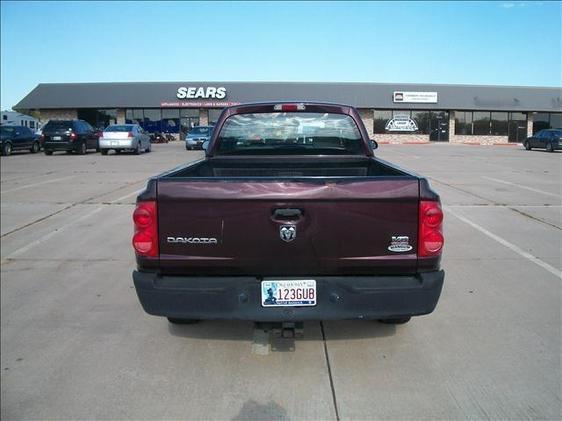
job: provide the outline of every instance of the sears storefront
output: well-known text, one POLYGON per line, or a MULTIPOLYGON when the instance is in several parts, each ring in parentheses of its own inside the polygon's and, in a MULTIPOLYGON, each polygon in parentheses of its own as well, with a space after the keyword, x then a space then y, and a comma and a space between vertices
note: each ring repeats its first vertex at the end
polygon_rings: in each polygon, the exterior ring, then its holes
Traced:
POLYGON ((445 142, 491 144, 520 142, 527 136, 541 129, 562 127, 562 100, 559 88, 450 85, 343 83, 304 83, 276 82, 251 83, 237 82, 162 82, 158 83, 98 83, 76 84, 40 84, 13 108, 24 113, 35 112, 43 123, 51 119, 82 118, 98 128, 113 123, 137 122, 149 132, 164 132, 181 139, 193 126, 214 124, 224 107, 249 102, 272 101, 317 101, 349 104, 358 108, 369 134, 382 143, 412 143, 445 142))

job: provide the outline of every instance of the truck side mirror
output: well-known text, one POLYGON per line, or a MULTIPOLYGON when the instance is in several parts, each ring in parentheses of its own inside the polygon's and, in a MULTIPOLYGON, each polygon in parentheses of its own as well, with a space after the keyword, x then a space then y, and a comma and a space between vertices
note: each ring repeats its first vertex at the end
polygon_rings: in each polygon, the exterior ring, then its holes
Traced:
POLYGON ((378 148, 378 143, 374 140, 372 139, 370 140, 373 151, 374 150, 378 148))

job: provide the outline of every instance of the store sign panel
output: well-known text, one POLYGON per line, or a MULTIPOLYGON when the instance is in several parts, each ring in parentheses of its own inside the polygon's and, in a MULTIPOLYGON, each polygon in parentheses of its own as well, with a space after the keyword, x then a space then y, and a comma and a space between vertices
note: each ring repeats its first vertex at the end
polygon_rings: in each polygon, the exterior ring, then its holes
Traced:
POLYGON ((223 101, 192 101, 188 102, 184 101, 167 101, 159 103, 161 108, 221 108, 233 106, 241 104, 239 102, 223 101))
POLYGON ((182 86, 177 89, 176 95, 178 99, 223 99, 227 97, 227 92, 225 87, 215 87, 211 86, 205 87, 194 87, 192 86, 188 87, 182 86))
POLYGON ((397 91, 393 91, 393 103, 438 103, 438 92, 417 92, 397 91))

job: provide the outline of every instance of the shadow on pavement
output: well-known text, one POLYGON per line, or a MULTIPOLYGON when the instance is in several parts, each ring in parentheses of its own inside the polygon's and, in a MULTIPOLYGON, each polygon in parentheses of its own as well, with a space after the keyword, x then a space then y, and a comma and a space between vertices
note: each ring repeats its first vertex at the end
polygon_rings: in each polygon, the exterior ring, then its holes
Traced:
MULTIPOLYGON (((169 331, 172 335, 180 337, 198 339, 245 341, 252 341, 255 335, 256 325, 251 321, 202 321, 193 325, 176 325, 169 323, 162 317, 162 322, 168 324, 169 331)), ((327 321, 323 322, 327 340, 347 340, 394 336, 396 332, 396 326, 385 324, 370 320, 344 320, 342 321, 327 321)), ((303 335, 296 338, 297 341, 308 340, 323 340, 319 322, 304 322, 304 330, 303 335)))

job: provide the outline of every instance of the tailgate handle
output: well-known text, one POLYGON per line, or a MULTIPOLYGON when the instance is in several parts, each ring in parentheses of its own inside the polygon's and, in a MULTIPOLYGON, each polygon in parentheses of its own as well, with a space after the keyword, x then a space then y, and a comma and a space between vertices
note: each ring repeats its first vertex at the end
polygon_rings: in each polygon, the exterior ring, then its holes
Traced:
POLYGON ((278 208, 280 209, 275 209, 273 213, 273 218, 279 220, 290 220, 299 219, 303 216, 303 212, 301 209, 283 208, 278 208))

